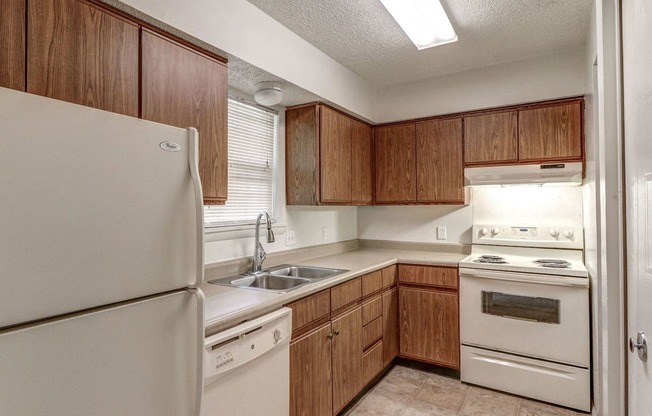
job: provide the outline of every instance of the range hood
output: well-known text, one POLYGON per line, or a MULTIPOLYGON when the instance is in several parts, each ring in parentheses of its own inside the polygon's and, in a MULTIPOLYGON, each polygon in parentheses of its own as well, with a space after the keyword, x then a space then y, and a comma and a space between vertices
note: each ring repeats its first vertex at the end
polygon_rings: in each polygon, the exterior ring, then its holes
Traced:
POLYGON ((470 167, 464 169, 465 182, 465 186, 487 186, 510 185, 524 184, 537 185, 561 185, 574 186, 581 185, 583 171, 581 162, 574 162, 572 163, 557 163, 501 166, 483 167, 470 167))

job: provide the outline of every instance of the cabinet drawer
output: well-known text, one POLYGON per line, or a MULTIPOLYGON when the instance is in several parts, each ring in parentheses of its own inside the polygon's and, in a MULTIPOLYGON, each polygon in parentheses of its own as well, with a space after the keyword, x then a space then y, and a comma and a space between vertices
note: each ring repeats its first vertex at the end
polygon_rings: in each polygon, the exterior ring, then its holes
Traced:
POLYGON ((375 342, 382 338, 383 334, 383 330, 382 317, 379 317, 374 320, 363 327, 363 350, 368 348, 370 346, 375 342))
POLYGON ((383 287, 383 282, 381 269, 376 271, 365 275, 361 276, 362 282, 362 297, 365 297, 377 292, 381 291, 383 287))
POLYGON ((291 303, 286 306, 292 309, 292 328, 293 332, 306 326, 320 319, 328 317, 330 312, 330 290, 326 290, 291 303))
POLYGON ((346 306, 353 304, 361 299, 361 278, 357 278, 334 287, 330 289, 331 297, 331 311, 335 311, 346 306))
POLYGON ((458 289, 458 269, 455 267, 431 267, 427 266, 399 265, 399 281, 402 283, 406 283, 418 285, 432 286, 445 288, 458 289))
POLYGON ((392 265, 381 270, 382 277, 383 283, 383 289, 385 289, 394 286, 397 282, 397 265, 392 265))
POLYGON ((371 381, 382 371, 383 367, 383 345, 382 341, 381 341, 368 351, 364 353, 363 358, 363 371, 364 385, 367 385, 371 381))
POLYGON ((377 296, 371 300, 366 302, 362 305, 362 309, 363 325, 365 325, 382 315, 383 304, 382 303, 382 296, 377 296))

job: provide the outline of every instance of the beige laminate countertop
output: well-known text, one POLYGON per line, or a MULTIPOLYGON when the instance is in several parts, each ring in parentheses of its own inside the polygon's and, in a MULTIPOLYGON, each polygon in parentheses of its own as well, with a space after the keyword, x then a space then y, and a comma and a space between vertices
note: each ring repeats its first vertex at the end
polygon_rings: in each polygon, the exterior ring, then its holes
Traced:
POLYGON ((398 263, 405 263, 438 266, 456 266, 467 255, 455 253, 385 249, 377 249, 360 249, 343 253, 305 260, 296 264, 346 269, 351 271, 317 282, 308 284, 297 289, 286 293, 278 293, 230 287, 205 283, 200 287, 205 295, 205 335, 209 336, 247 320, 253 319, 278 309, 288 303, 367 273, 398 263))

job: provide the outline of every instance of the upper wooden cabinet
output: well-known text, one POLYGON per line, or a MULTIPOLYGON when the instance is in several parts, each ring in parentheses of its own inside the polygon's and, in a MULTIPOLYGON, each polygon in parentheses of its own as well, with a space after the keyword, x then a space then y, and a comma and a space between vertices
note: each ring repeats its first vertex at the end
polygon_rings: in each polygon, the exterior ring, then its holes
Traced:
POLYGON ((583 161, 583 133, 582 124, 583 98, 563 100, 511 107, 505 110, 495 109, 485 113, 464 115, 464 161, 467 166, 500 164, 504 165, 522 163, 540 163, 560 161, 583 161))
POLYGON ((441 203, 464 204, 463 163, 462 117, 452 119, 438 120, 416 124, 416 141, 417 203, 441 203))
POLYGON ((0 87, 10 88, 25 91, 25 57, 26 51, 25 47, 26 9, 26 0, 2 0, 0 3, 0 87))
POLYGON ((352 154, 351 119, 327 107, 321 107, 320 138, 321 176, 321 203, 351 203, 351 170, 352 154))
POLYGON ((497 112, 486 114, 468 116, 464 117, 464 160, 466 164, 503 163, 516 162, 518 158, 518 118, 517 111, 509 111, 505 112, 497 112))
POLYGON ((524 161, 532 161, 566 159, 579 160, 582 156, 582 102, 573 102, 568 104, 546 106, 519 110, 519 160, 524 161))
POLYGON ((376 188, 375 199, 378 204, 407 204, 416 203, 416 147, 415 124, 405 124, 379 127, 375 128, 374 134, 375 138, 375 162, 376 188))
POLYGON ((138 117, 139 87, 139 30, 138 25, 84 1, 76 0, 29 0, 27 24, 27 92, 132 116, 138 117))
POLYGON ((286 197, 288 205, 370 205, 373 201, 372 175, 373 163, 372 157, 373 147, 372 127, 322 104, 312 104, 286 109, 286 197))
POLYGON ((198 159, 205 204, 223 204, 227 198, 228 175, 227 138, 227 68, 225 64, 206 55, 163 37, 156 33, 142 29, 142 118, 153 121, 180 127, 196 127, 199 133, 200 154, 198 159))
POLYGON ((465 204, 465 195, 463 184, 463 162, 462 117, 448 119, 441 119, 420 123, 383 126, 375 128, 376 182, 376 203, 381 204, 465 204))

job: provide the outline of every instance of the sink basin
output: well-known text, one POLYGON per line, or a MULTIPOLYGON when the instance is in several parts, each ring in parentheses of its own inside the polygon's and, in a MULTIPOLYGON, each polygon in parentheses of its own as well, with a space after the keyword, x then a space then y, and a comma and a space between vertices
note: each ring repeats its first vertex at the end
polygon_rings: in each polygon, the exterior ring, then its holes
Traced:
POLYGON ((234 286, 264 289, 274 291, 284 291, 311 282, 311 280, 303 278, 290 277, 273 275, 274 274, 263 274, 259 275, 253 275, 233 280, 229 283, 234 286))
POLYGON ((245 274, 215 279, 207 283, 249 289, 282 293, 290 291, 307 284, 340 274, 349 271, 342 269, 325 268, 319 267, 295 265, 282 265, 254 274, 245 274))
POLYGON ((291 265, 284 266, 279 266, 282 268, 275 268, 269 271, 270 274, 278 276, 283 276, 300 277, 310 279, 322 279, 342 273, 348 270, 309 266, 291 265))

